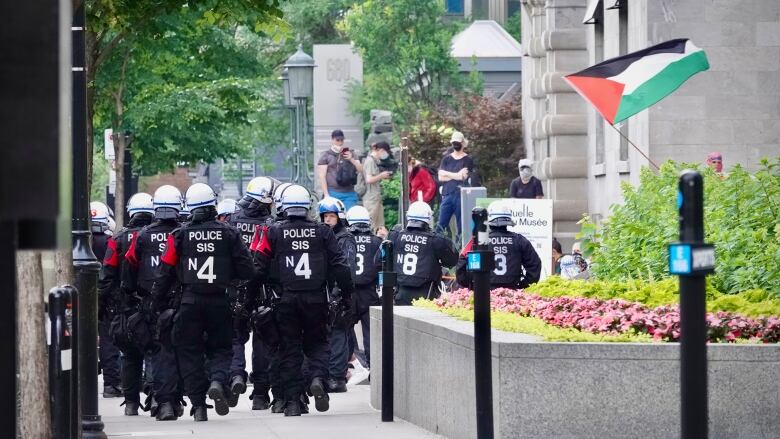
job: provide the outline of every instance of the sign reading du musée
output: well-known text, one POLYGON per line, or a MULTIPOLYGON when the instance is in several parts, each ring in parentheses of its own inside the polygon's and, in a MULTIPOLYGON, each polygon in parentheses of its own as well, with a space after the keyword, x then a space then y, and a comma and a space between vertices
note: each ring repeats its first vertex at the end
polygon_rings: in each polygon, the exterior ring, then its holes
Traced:
MULTIPOLYGON (((553 200, 549 199, 502 199, 511 206, 513 222, 516 224, 508 229, 520 234, 530 241, 542 261, 541 279, 545 278, 552 274, 552 219, 553 200)), ((477 200, 477 206, 487 208, 492 201, 502 200, 495 198, 481 198, 477 200)))
POLYGON ((313 75, 314 87, 313 94, 314 160, 315 166, 321 153, 330 147, 330 137, 332 130, 341 129, 345 135, 345 145, 359 152, 363 151, 363 118, 351 114, 348 109, 349 89, 352 83, 362 83, 363 77, 363 67, 362 58, 354 52, 352 46, 347 44, 337 45, 313 45, 313 55, 316 65, 313 75))

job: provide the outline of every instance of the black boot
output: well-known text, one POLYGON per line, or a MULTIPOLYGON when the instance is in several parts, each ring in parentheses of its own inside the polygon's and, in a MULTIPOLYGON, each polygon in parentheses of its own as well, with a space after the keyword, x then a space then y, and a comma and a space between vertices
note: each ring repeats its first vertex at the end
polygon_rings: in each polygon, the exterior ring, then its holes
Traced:
POLYGON ((308 414, 309 412, 309 399, 307 395, 303 394, 300 398, 300 405, 302 414, 308 414))
POLYGON ((287 401, 284 410, 284 416, 301 416, 301 404, 297 397, 295 399, 287 401))
POLYGON ((206 406, 193 406, 189 414, 194 417, 194 421, 199 422, 208 421, 207 410, 206 406))
POLYGON ((329 409, 329 397, 326 391, 325 385, 321 378, 317 377, 313 379, 309 389, 311 394, 315 400, 315 406, 317 411, 324 412, 329 409))
POLYGON ((228 398, 225 395, 223 385, 219 382, 213 380, 208 390, 208 397, 214 401, 215 410, 219 416, 226 416, 229 412, 228 398))
POLYGON ((138 416, 138 411, 140 407, 140 402, 126 401, 122 404, 125 406, 124 413, 125 416, 138 416))
POLYGON ((176 420, 177 418, 173 403, 169 402, 164 403, 160 404, 156 416, 156 420, 161 421, 167 421, 176 420))
POLYGON ((105 385, 107 386, 104 386, 103 394, 103 398, 115 398, 122 397, 123 395, 122 391, 118 387, 109 385, 105 385))
POLYGON ((184 408, 187 404, 186 403, 183 399, 176 400, 173 404, 174 411, 177 417, 178 418, 182 417, 184 413, 184 408))
POLYGON ((272 402, 271 407, 271 412, 274 413, 283 413, 286 405, 286 401, 283 399, 276 399, 272 402))
POLYGON ((245 381, 242 376, 237 375, 231 379, 230 390, 230 394, 228 398, 228 405, 231 407, 236 407, 240 395, 246 392, 246 385, 245 381))
POLYGON ((270 406, 270 400, 267 395, 257 394, 253 394, 252 397, 253 404, 252 405, 252 410, 267 410, 270 406))

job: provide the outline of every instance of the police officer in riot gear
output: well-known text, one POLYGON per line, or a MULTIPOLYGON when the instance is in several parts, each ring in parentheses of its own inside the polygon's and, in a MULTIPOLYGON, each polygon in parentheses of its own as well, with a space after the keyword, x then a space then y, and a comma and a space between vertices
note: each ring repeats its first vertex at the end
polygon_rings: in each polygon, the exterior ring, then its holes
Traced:
MULTIPOLYGON (((230 406, 235 406, 238 400, 238 396, 246 391, 247 376, 245 354, 245 346, 250 336, 250 313, 258 302, 263 302, 263 286, 260 277, 256 278, 231 292, 234 312, 233 356, 231 367, 230 389, 233 397, 230 402, 230 406)), ((273 206, 273 181, 266 177, 256 177, 247 184, 245 197, 238 202, 239 211, 231 216, 230 224, 237 228, 244 243, 249 247, 256 232, 262 227, 273 224, 272 210, 273 206)), ((264 410, 269 408, 271 403, 268 393, 270 389, 269 368, 270 354, 254 331, 252 337, 252 372, 253 394, 249 397, 253 400, 252 410, 264 410)))
POLYGON ((283 183, 275 187, 273 194, 273 199, 275 206, 275 210, 276 220, 280 221, 284 219, 284 212, 282 211, 281 194, 288 186, 292 185, 292 183, 283 183))
POLYGON ((342 308, 348 309, 353 287, 349 264, 338 247, 337 239, 329 226, 311 221, 308 216, 311 205, 310 192, 300 185, 290 185, 281 194, 281 207, 287 219, 270 226, 254 248, 256 264, 263 273, 268 272, 273 264, 278 272, 279 281, 283 291, 277 307, 276 314, 281 339, 280 364, 279 368, 286 402, 284 412, 286 416, 299 416, 308 409, 302 408, 304 392, 308 389, 315 400, 317 411, 326 411, 329 407, 329 400, 325 386, 330 355, 327 330, 328 307, 325 288, 329 278, 341 289, 342 308), (305 383, 301 368, 304 352, 308 360, 311 383, 305 383))
MULTIPOLYGON (((350 338, 354 323, 354 316, 351 310, 351 303, 349 303, 350 309, 343 309, 338 306, 347 302, 340 300, 340 288, 329 283, 329 302, 335 304, 331 306, 331 325, 329 337, 331 352, 329 363, 329 376, 326 381, 327 391, 331 393, 342 393, 347 391, 346 382, 346 376, 349 359, 354 350, 350 338)), ((332 197, 325 197, 317 204, 321 221, 331 227, 338 242, 338 246, 349 265, 353 274, 356 270, 355 263, 357 250, 354 238, 347 227, 344 202, 332 197)))
MULTIPOLYGON (((150 336, 158 334, 157 340, 151 340, 146 349, 152 372, 152 392, 149 399, 149 408, 153 416, 160 421, 174 420, 183 415, 183 408, 180 403, 181 397, 178 387, 179 377, 176 356, 170 339, 172 312, 164 313, 168 318, 164 319, 151 312, 153 299, 151 295, 157 270, 170 233, 179 226, 177 221, 182 202, 181 191, 170 185, 164 185, 156 190, 153 197, 154 221, 136 234, 125 256, 129 266, 123 279, 123 289, 134 294, 136 301, 140 301, 140 310, 146 319, 150 336)), ((129 385, 135 388, 140 381, 143 355, 126 357, 129 385)), ((168 292, 169 299, 174 296, 175 287, 168 292)))
MULTIPOLYGON (((396 305, 411 305, 413 300, 419 298, 433 298, 438 296, 443 267, 454 267, 458 260, 458 254, 451 241, 444 237, 431 231, 432 217, 432 210, 428 204, 418 200, 410 205, 407 212, 407 226, 401 231, 392 231, 386 238, 394 243, 394 269, 398 277, 398 290, 395 300, 396 305)), ((376 260, 381 259, 380 252, 376 253, 376 260)))
POLYGON ((364 351, 368 366, 370 367, 370 327, 369 306, 381 305, 377 291, 377 281, 379 269, 379 265, 375 263, 374 257, 377 253, 381 245, 382 239, 371 233, 370 216, 368 210, 362 206, 354 206, 347 211, 347 221, 356 243, 355 272, 354 271, 355 292, 353 296, 353 306, 355 317, 361 324, 364 351))
POLYGON ((137 232, 152 221, 153 205, 152 196, 146 193, 138 193, 130 197, 127 206, 129 218, 127 226, 121 229, 108 239, 98 284, 99 306, 100 321, 111 320, 107 339, 123 352, 123 360, 121 370, 121 387, 123 391, 126 416, 137 416, 140 406, 141 376, 142 372, 143 354, 133 344, 127 343, 125 319, 128 315, 130 307, 121 291, 121 278, 125 262, 124 256, 137 232), (134 369, 134 359, 138 359, 138 369, 134 369), (136 371, 139 378, 132 379, 136 371), (113 316, 117 313, 122 314, 113 316))
MULTIPOLYGON (((110 324, 112 317, 106 308, 102 308, 98 321, 99 345, 99 366, 103 374, 104 383, 103 398, 122 397, 120 369, 120 351, 113 343, 109 335, 110 324)), ((99 261, 104 261, 109 241, 114 232, 115 225, 109 209, 104 203, 93 200, 90 204, 92 243, 92 250, 99 261)))
MULTIPOLYGON (((491 288, 510 288, 515 289, 524 288, 539 281, 541 270, 541 261, 532 244, 522 235, 508 230, 507 228, 514 225, 510 206, 506 202, 499 200, 491 203, 488 208, 489 240, 494 252, 495 266, 490 277, 491 288)), ((466 267, 467 263, 466 258, 473 245, 473 238, 461 252, 456 272, 457 281, 461 286, 469 287, 471 283, 471 276, 466 267)))
POLYGON ((249 252, 236 229, 216 220, 216 195, 208 185, 197 182, 186 191, 186 203, 191 213, 189 221, 173 231, 168 237, 165 250, 161 257, 152 291, 156 310, 164 310, 168 305, 168 295, 177 279, 181 286, 182 296, 174 324, 172 336, 186 392, 193 406, 191 413, 197 421, 207 421, 206 394, 213 400, 217 414, 226 415, 229 411, 228 398, 229 394, 228 383, 232 353, 232 317, 226 293, 227 285, 236 280, 250 280, 255 276, 255 271, 249 252), (207 372, 205 358, 209 358, 207 372))

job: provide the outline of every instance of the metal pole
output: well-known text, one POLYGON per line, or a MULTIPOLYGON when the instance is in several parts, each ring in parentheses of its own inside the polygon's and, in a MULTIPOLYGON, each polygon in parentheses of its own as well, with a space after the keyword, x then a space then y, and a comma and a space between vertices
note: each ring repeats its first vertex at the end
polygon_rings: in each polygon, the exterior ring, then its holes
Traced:
MULTIPOLYGON (((707 367, 706 348, 706 283, 704 274, 693 274, 679 277, 680 287, 680 323, 681 327, 680 348, 681 416, 681 438, 686 439, 700 438, 706 439, 708 434, 707 367)), ((697 244, 704 244, 703 205, 703 180, 700 174, 694 171, 687 171, 681 175, 679 182, 680 200, 680 241, 684 243, 697 244)))
POLYGON ((72 353, 71 355, 72 361, 70 393, 71 399, 71 408, 70 413, 71 417, 70 424, 71 433, 70 438, 75 439, 80 438, 82 429, 81 422, 80 392, 79 385, 79 319, 79 300, 78 293, 74 287, 68 285, 66 288, 70 295, 69 309, 66 305, 66 321, 70 328, 72 353))
POLYGON ((291 176, 290 181, 294 181, 295 175, 294 161, 295 159, 294 153, 297 143, 296 133, 297 125, 296 116, 297 118, 297 107, 288 107, 289 116, 290 134, 290 140, 293 153, 291 160, 292 169, 291 170, 291 176))
POLYGON ((72 130, 73 152, 73 216, 72 220, 73 248, 72 252, 75 276, 75 286, 79 292, 78 329, 78 378, 81 414, 82 438, 107 438, 103 430, 104 426, 98 413, 97 388, 98 363, 97 358, 97 296, 96 291, 97 277, 100 266, 91 248, 88 189, 88 159, 86 139, 92 133, 87 133, 86 87, 85 2, 81 2, 78 9, 74 13, 72 30, 73 42, 73 107, 72 130))
POLYGON ((48 311, 50 323, 49 370, 50 396, 50 412, 53 437, 58 438, 73 438, 70 424, 72 420, 71 413, 72 408, 71 391, 72 357, 71 334, 66 319, 66 308, 69 303, 69 292, 58 287, 51 289, 49 294, 48 311))
POLYGON ((0 346, 0 368, 2 372, 2 388, 6 389, 6 398, 2 407, 4 411, 4 420, 0 429, 0 437, 15 437, 18 420, 16 416, 16 398, 17 394, 16 369, 16 351, 18 340, 17 336, 16 323, 17 314, 15 305, 17 293, 16 253, 17 245, 17 224, 15 220, 1 220, 0 225, 0 274, 6 283, 7 289, 10 293, 5 305, 0 311, 0 331, 7 341, 0 346))
POLYGON ((399 201, 399 213, 398 217, 401 225, 406 225, 406 213, 410 203, 408 162, 409 158, 408 147, 407 143, 408 139, 406 133, 402 133, 399 155, 400 167, 401 198, 399 201))
POLYGON ((472 232, 474 245, 472 250, 468 255, 468 270, 471 271, 474 295, 474 338, 475 372, 477 435, 477 439, 492 439, 494 435, 493 427, 491 331, 490 308, 490 273, 493 269, 494 259, 492 248, 488 246, 488 236, 486 223, 487 217, 487 210, 477 206, 472 211, 473 228, 472 232))
POLYGON ((397 275, 393 270, 394 249, 392 241, 385 240, 380 246, 383 265, 383 269, 379 274, 379 283, 382 293, 382 376, 381 380, 382 398, 382 422, 393 422, 394 414, 393 400, 394 396, 394 344, 393 321, 393 312, 395 288, 397 283, 397 275))

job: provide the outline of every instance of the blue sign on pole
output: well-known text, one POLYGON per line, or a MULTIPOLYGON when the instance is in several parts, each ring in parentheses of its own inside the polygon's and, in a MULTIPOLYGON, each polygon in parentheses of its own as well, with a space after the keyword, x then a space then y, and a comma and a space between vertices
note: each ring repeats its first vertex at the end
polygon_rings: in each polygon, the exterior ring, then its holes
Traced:
POLYGON ((481 254, 474 252, 468 254, 467 265, 467 269, 470 271, 480 271, 482 266, 481 261, 481 254))
POLYGON ((679 275, 680 274, 689 274, 691 271, 691 246, 684 244, 674 244, 669 246, 669 270, 671 274, 679 275))

